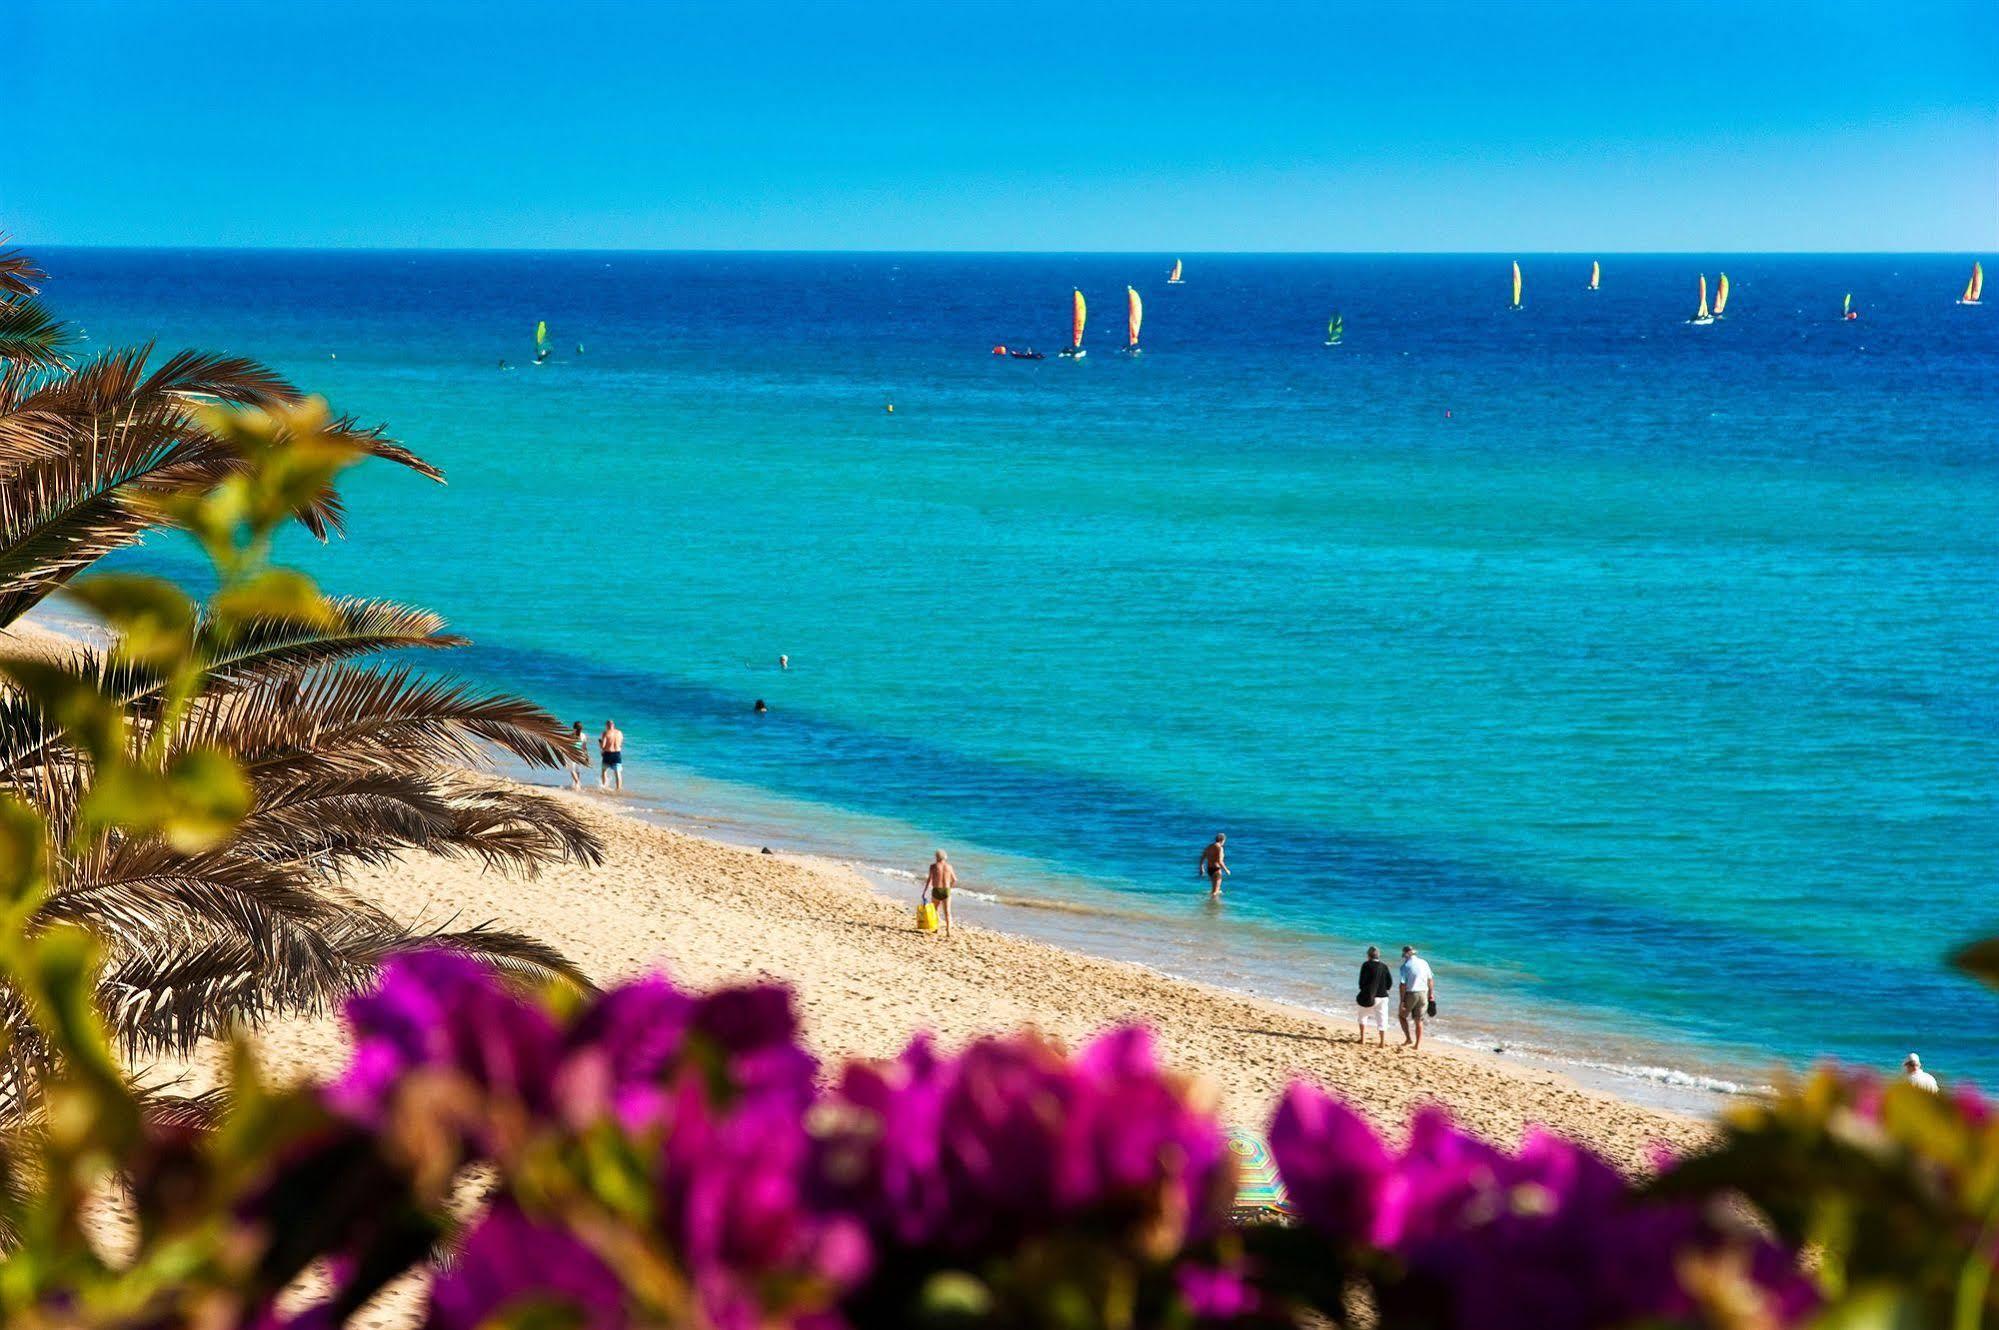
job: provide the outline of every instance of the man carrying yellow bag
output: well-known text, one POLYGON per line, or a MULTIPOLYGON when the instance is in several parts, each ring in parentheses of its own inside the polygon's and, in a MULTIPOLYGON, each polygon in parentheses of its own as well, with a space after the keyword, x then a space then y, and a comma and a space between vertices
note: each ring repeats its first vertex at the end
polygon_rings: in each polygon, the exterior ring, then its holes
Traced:
POLYGON ((918 931, 933 932, 938 930, 941 918, 942 936, 950 937, 951 917, 950 897, 956 882, 955 871, 943 850, 937 850, 928 870, 919 900, 917 923, 918 931))

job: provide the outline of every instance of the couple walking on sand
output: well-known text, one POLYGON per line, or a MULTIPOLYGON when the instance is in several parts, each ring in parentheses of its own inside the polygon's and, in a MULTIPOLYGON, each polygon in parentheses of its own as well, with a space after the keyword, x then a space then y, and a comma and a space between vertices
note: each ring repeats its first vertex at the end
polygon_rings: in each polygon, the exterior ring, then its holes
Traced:
MULTIPOLYGON (((597 738, 601 759, 599 782, 600 788, 614 788, 621 793, 623 786, 622 761, 623 757, 624 735, 616 726, 614 720, 607 720, 604 730, 597 738)), ((583 755, 587 762, 587 743, 583 723, 574 722, 570 736, 571 746, 576 753, 583 755)), ((582 776, 587 764, 572 760, 569 764, 572 789, 582 789, 582 776)))
POLYGON ((1378 1035, 1378 1046, 1385 1046, 1386 1013, 1390 996, 1399 992, 1395 1008, 1406 1046, 1420 1049, 1425 1020, 1436 1016, 1435 979, 1431 968, 1413 946, 1403 946, 1400 970, 1393 970, 1380 958, 1379 947, 1369 946, 1359 974, 1358 1008, 1359 1040, 1362 1044, 1371 1023, 1378 1035))

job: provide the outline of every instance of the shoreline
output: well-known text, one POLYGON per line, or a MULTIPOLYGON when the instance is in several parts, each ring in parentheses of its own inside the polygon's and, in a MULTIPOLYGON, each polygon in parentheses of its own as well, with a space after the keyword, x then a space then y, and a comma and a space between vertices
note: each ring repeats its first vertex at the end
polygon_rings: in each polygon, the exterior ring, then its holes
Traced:
MULTIPOLYGON (((992 883, 981 877, 958 893, 976 902, 981 924, 1001 933, 1091 958, 1135 966, 1161 978, 1194 984, 1312 1014, 1336 1024, 1350 1020, 1341 985, 1306 977, 1277 992, 1256 986, 1272 972, 1321 974, 1325 952, 1313 947, 1309 966, 1283 965, 1246 947, 1248 959, 1269 961, 1269 966, 1221 975, 1171 968, 1162 951, 1196 963, 1207 938, 1194 932, 1196 921, 1159 912, 1099 888, 1102 901, 1073 898, 1089 884, 1050 877, 1038 862, 986 849, 953 850, 962 877, 981 863, 1033 880, 992 883), (1034 894, 1045 879, 1053 894, 1043 899, 1034 894)), ((1767 1092, 1771 1064, 1678 1059, 1679 1045, 1635 1036, 1614 1047, 1588 1038, 1563 1040, 1573 1027, 1534 1025, 1490 1000, 1515 1001, 1503 976, 1484 975, 1447 960, 1446 980, 1456 996, 1441 1029, 1425 1037, 1478 1057, 1503 1057, 1507 1065, 1550 1072, 1637 1107, 1701 1119, 1720 1113, 1736 1097, 1767 1092), (1465 999, 1471 974, 1478 974, 1477 1006, 1465 999)), ((637 772, 657 784, 628 787, 620 797, 588 793, 622 818, 752 852, 766 844, 791 857, 856 874, 883 898, 898 901, 920 881, 917 873, 880 862, 895 855, 865 841, 908 838, 910 829, 862 814, 820 808, 757 789, 646 763, 637 772)), ((1231 943, 1270 932, 1262 923, 1238 919, 1231 943)), ((566 787, 527 780, 510 771, 507 777, 542 791, 567 793, 566 787)), ((1209 955, 1210 968, 1227 969, 1209 955)))
MULTIPOLYGON (((352 875, 347 885, 403 918, 428 923, 486 921, 532 933, 560 949, 600 983, 660 970, 694 987, 763 979, 786 983, 796 996, 807 1043, 823 1059, 892 1057, 919 1031, 953 1048, 981 1035, 1033 1027, 1075 1046, 1101 1030, 1134 1020, 1153 1029, 1164 1062, 1213 1085, 1226 1122, 1262 1131, 1284 1086, 1301 1075, 1330 1087, 1395 1136, 1418 1103, 1439 1101, 1470 1129, 1509 1146, 1532 1124, 1587 1143, 1630 1173, 1650 1170, 1656 1150, 1696 1147, 1711 1130, 1695 1117, 1640 1105, 1581 1085, 1566 1075, 1427 1040, 1421 1053, 1355 1044, 1353 1022, 967 923, 951 941, 915 932, 910 910, 882 895, 855 870, 814 856, 752 850, 650 824, 591 796, 534 788, 577 809, 606 842, 603 866, 557 865, 528 880, 487 873, 475 864, 419 856, 352 875)), ((344 1061, 339 1021, 330 1016, 275 1022, 256 1037, 278 1075, 322 1072, 344 1061)), ((206 1082, 220 1068, 201 1058, 191 1079, 206 1082)))
MULTIPOLYGON (((671 879, 722 867, 724 880, 741 875, 722 864, 730 855, 791 876, 778 889, 811 897, 819 911, 865 917, 869 928, 923 945, 930 941, 913 930, 901 871, 818 847, 762 852, 760 844, 798 839, 745 822, 702 814, 651 795, 614 797, 501 775, 495 776, 587 810, 622 871, 629 873, 634 859, 671 879)), ((489 917, 558 945, 599 982, 643 974, 656 959, 675 974, 704 984, 759 974, 807 989, 809 966, 768 968, 747 974, 712 968, 707 957, 669 947, 652 957, 565 940, 561 901, 551 896, 549 882, 590 871, 566 864, 525 880, 485 874, 476 866, 416 855, 398 864, 399 889, 380 869, 356 874, 349 884, 408 921, 476 923, 489 917), (497 882, 517 886, 518 894, 495 889, 497 882)), ((1320 1042, 1354 1052, 1352 1014, 1168 970, 1140 954, 1111 954, 1009 927, 1037 910, 1008 907, 1006 900, 971 887, 961 892, 976 918, 960 931, 1011 953, 1059 990, 1104 966, 1116 989, 1155 999, 1135 1002, 1122 1015, 1158 1025, 1156 1006, 1259 1012, 1278 1022, 1285 1039, 1320 1042), (999 913, 998 925, 976 915, 999 913)), ((1595 1080, 1566 1060, 1510 1044, 1488 1053, 1489 1039, 1429 1031, 1420 1059, 1464 1062, 1521 1085, 1561 1086, 1657 1124, 1660 1139, 1685 1142, 1702 1134, 1701 1120, 1725 1102, 1725 1096, 1704 1090, 1688 1105, 1623 1092, 1632 1078, 1609 1073, 1595 1080)), ((1076 1043, 1091 1032, 1059 991, 1051 995, 1058 1017, 1045 1020, 1036 1004, 1009 1003, 1010 1015, 936 1023, 936 1032, 952 1041, 1031 1024, 1076 1043)), ((338 1065, 340 1036, 331 1017, 277 1022, 258 1039, 287 1063, 298 1041, 313 1066, 338 1065)), ((54 650, 101 635, 89 624, 43 613, 12 634, 20 644, 54 650)), ((876 1032, 851 1046, 807 1029, 815 1049, 862 1056, 888 1056, 923 1025, 912 1018, 892 1048, 876 1032)), ((1261 1127, 1284 1080, 1270 1078, 1267 1056, 1244 1084, 1258 1084, 1264 1102, 1254 1106, 1238 1093, 1238 1125, 1261 1127)), ((1376 1087, 1353 1097, 1386 1127, 1400 1125, 1381 1106, 1417 1100, 1376 1087)), ((1646 1155, 1619 1131, 1616 1157, 1626 1167, 1643 1168, 1646 1155)), ((1531 1118, 1522 1112, 1498 1114, 1509 1140, 1531 1118)), ((1397 1057, 1400 1032, 1390 1021, 1388 1049, 1369 1048, 1370 1056, 1397 1057)), ((661 886, 632 883, 632 894, 658 896, 661 886)), ((1183 1063, 1182 1069, 1204 1074, 1209 1068, 1183 1063)), ((1337 1077, 1315 1076, 1339 1090, 1337 1077)), ((923 952, 904 958, 923 965, 923 952)))

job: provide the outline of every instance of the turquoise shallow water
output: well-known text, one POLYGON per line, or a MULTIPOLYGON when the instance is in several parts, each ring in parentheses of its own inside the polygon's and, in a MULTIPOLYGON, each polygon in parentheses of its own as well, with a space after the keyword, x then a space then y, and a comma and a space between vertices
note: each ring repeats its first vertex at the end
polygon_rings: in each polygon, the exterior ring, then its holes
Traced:
POLYGON ((1588 257, 1526 256, 1527 309, 1507 312, 1505 258, 1189 258, 1186 286, 1162 284, 1171 257, 256 254, 52 251, 48 295, 100 343, 146 337, 257 354, 394 432, 450 472, 443 489, 378 469, 355 481, 353 541, 309 556, 328 585, 429 603, 478 640, 458 668, 631 736, 635 783, 681 815, 898 869, 944 843, 1007 925, 1291 999, 1344 1009, 1359 945, 1417 940, 1439 968, 1448 1034, 1592 1062, 1745 1079, 1826 1053, 1883 1066, 1914 1046, 1945 1075, 1999 1078, 1999 1001, 1944 972, 1939 954, 1999 920, 1999 310, 1956 308, 1969 257, 1606 257, 1602 292, 1583 292, 1588 257), (1092 355, 1080 364, 994 360, 993 342, 1061 344, 1072 284, 1093 299, 1092 355), (1225 829, 1236 874, 1220 911, 1201 901, 1194 855, 1225 829), (1730 272, 1728 318, 1685 327, 1699 270, 1730 272), (1146 294, 1146 356, 1119 357, 1125 283, 1146 294), (560 350, 547 367, 526 365, 538 317, 560 350), (1346 345, 1319 345, 1331 308, 1346 313, 1346 345), (1864 318, 1837 318, 1849 289, 1864 318))

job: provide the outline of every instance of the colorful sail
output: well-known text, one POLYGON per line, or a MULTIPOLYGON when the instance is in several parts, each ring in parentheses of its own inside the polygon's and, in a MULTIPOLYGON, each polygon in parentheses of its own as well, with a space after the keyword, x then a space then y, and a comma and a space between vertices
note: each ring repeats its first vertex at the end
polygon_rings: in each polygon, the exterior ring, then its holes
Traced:
POLYGON ((548 345, 548 338, 547 325, 545 321, 540 321, 537 325, 535 337, 536 345, 538 350, 546 349, 548 345))
POLYGON ((1698 312, 1696 316, 1696 320, 1707 320, 1711 318, 1708 300, 1708 290, 1704 272, 1699 279, 1699 285, 1700 299, 1698 312))
POLYGON ((1593 260, 1588 290, 1595 291, 1599 289, 1600 281, 1600 262, 1593 260))
POLYGON ((1072 334, 1072 347, 1080 348, 1083 341, 1087 311, 1085 299, 1079 288, 1073 293, 1072 334))
POLYGON ((1965 292, 1959 303, 1964 304, 1975 304, 1980 303, 1982 296, 1982 263, 1975 261, 1965 292))
POLYGON ((1852 311, 1852 297, 1850 292, 1844 295, 1842 312, 1844 317, 1851 317, 1852 311))
POLYGON ((1183 266, 1181 260, 1176 258, 1170 273, 1168 280, 1170 284, 1180 284, 1182 280, 1183 266))
MULTIPOLYGON (((1142 301, 1135 288, 1128 286, 1128 346, 1135 349, 1139 342, 1143 313, 1142 301)), ((1080 343, 1080 315, 1076 340, 1080 343)))
POLYGON ((1722 317, 1727 302, 1729 291, 1729 281, 1726 272, 1719 274, 1713 310, 1714 316, 1718 318, 1722 317))
POLYGON ((1343 317, 1338 311, 1331 316, 1327 329, 1327 345, 1339 345, 1343 339, 1343 317))
POLYGON ((1517 309, 1521 308, 1522 286, 1522 279, 1520 267, 1516 260, 1512 265, 1512 308, 1517 309))

